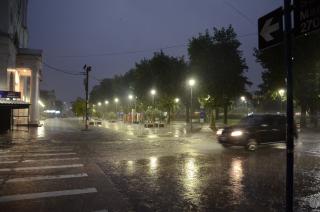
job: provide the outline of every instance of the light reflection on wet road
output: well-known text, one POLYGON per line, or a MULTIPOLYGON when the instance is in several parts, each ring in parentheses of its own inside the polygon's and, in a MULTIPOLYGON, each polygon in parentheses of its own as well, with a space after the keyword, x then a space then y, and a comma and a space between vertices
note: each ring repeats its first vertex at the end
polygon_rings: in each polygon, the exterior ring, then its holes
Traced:
MULTIPOLYGON (((285 203, 285 172, 286 158, 285 145, 281 144, 270 146, 262 146, 255 152, 249 152, 241 148, 224 149, 214 141, 214 136, 207 134, 203 136, 197 134, 190 136, 182 129, 173 128, 168 131, 173 135, 164 138, 158 137, 150 129, 144 138, 132 136, 134 129, 129 127, 127 133, 114 133, 104 128, 95 128, 88 132, 83 132, 74 129, 73 125, 67 121, 52 120, 45 128, 40 128, 32 134, 31 139, 42 138, 57 142, 76 143, 80 151, 91 160, 95 161, 111 180, 116 188, 127 198, 135 211, 284 211, 285 203)), ((314 133, 306 133, 301 135, 300 141, 296 145, 295 170, 295 207, 297 211, 309 211, 316 208, 320 209, 320 142, 320 134, 314 133)), ((114 130, 120 131, 121 126, 113 124, 114 130)), ((20 134, 20 138, 25 137, 20 134)))

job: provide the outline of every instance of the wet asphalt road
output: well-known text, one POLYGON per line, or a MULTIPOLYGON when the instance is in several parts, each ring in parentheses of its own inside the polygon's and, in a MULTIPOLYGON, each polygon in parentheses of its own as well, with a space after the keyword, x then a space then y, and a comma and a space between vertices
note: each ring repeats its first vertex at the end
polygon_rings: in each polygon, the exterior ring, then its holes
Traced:
MULTIPOLYGON (((110 126, 94 127, 88 132, 82 131, 78 121, 69 119, 51 119, 46 121, 45 127, 26 131, 15 131, 10 135, 0 137, 1 146, 0 153, 0 211, 285 211, 285 146, 282 144, 262 146, 255 152, 248 152, 242 148, 223 149, 216 141, 212 132, 198 132, 192 135, 186 133, 158 136, 160 132, 152 132, 144 136, 132 134, 129 130, 118 131, 110 126)), ((295 211, 320 211, 320 133, 301 133, 299 141, 296 145, 295 164, 295 211)), ((174 132, 179 129, 169 129, 174 132)))

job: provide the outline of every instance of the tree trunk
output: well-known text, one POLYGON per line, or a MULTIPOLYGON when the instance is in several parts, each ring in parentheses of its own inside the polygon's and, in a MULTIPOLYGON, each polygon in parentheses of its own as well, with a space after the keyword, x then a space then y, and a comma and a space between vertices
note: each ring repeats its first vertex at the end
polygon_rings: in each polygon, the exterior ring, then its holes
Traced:
POLYGON ((211 118, 210 123, 210 128, 215 131, 216 129, 216 127, 215 118, 214 113, 212 108, 210 114, 211 118))
POLYGON ((170 124, 171 118, 171 109, 169 106, 168 111, 168 115, 167 124, 170 124))
POLYGON ((186 106, 186 123, 189 123, 190 122, 190 118, 189 114, 190 108, 188 103, 186 106))
POLYGON ((223 108, 224 110, 224 124, 227 125, 228 123, 228 106, 226 103, 223 108))
POLYGON ((318 125, 317 114, 316 105, 313 103, 310 108, 310 117, 311 115, 310 120, 312 125, 315 129, 318 125))
POLYGON ((305 128, 306 126, 306 115, 307 107, 305 103, 301 103, 301 111, 300 122, 300 126, 301 128, 305 128))
POLYGON ((219 107, 215 107, 215 116, 216 120, 220 119, 219 114, 219 107))

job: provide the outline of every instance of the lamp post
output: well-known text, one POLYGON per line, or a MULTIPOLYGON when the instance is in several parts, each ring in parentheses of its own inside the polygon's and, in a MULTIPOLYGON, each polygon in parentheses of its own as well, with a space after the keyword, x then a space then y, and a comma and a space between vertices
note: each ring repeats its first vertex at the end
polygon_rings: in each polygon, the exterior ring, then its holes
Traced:
POLYGON ((155 100, 156 90, 154 89, 153 88, 150 92, 151 96, 152 94, 153 102, 153 121, 155 121, 154 113, 155 107, 155 100))
POLYGON ((128 97, 130 104, 129 102, 129 107, 131 110, 131 122, 133 123, 134 122, 133 119, 133 112, 131 108, 131 103, 133 99, 133 95, 129 94, 131 95, 128 95, 128 97))
POLYGON ((283 98, 285 94, 285 90, 284 89, 280 89, 279 88, 278 93, 280 97, 280 111, 282 114, 283 110, 283 98))
POLYGON ((118 121, 117 107, 117 103, 118 105, 119 99, 117 98, 114 99, 115 105, 116 118, 118 121))
MULTIPOLYGON (((110 103, 109 102, 108 100, 104 100, 106 101, 104 102, 106 106, 110 103)), ((103 114, 103 118, 105 118, 105 112, 107 112, 107 109, 105 109, 103 114)))
POLYGON ((188 82, 188 84, 190 88, 190 109, 191 117, 190 115, 191 119, 190 123, 191 129, 191 133, 192 131, 192 124, 193 108, 193 88, 195 84, 196 83, 194 79, 189 79, 188 82))
POLYGON ((240 98, 241 102, 245 104, 246 108, 246 115, 248 115, 248 102, 245 96, 241 96, 240 98))

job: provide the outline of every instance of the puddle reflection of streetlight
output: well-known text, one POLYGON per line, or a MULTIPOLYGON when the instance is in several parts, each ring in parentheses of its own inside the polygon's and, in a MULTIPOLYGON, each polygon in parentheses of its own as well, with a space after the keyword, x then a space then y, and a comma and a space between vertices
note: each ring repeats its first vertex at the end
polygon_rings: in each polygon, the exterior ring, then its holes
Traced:
POLYGON ((153 175, 156 171, 158 166, 158 161, 157 157, 150 157, 150 171, 153 175))
POLYGON ((37 130, 37 137, 40 138, 45 136, 45 131, 44 126, 40 126, 42 127, 38 127, 37 130))
POLYGON ((175 137, 179 137, 180 136, 180 132, 179 129, 175 129, 174 136, 175 137))
POLYGON ((230 178, 232 186, 232 191, 239 201, 241 197, 241 196, 243 192, 243 187, 242 183, 243 175, 243 165, 241 160, 237 158, 233 158, 232 161, 230 171, 230 178))
POLYGON ((132 160, 128 160, 130 161, 127 161, 127 170, 129 173, 133 173, 134 171, 134 162, 132 160))
POLYGON ((199 167, 198 167, 194 158, 189 158, 186 163, 184 168, 185 174, 185 176, 183 180, 184 186, 186 190, 186 195, 190 197, 194 197, 196 193, 195 192, 199 181, 197 177, 198 177, 198 171, 199 167))

